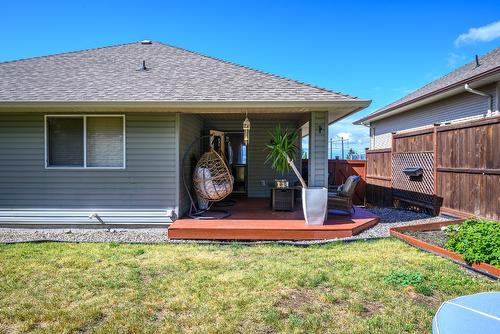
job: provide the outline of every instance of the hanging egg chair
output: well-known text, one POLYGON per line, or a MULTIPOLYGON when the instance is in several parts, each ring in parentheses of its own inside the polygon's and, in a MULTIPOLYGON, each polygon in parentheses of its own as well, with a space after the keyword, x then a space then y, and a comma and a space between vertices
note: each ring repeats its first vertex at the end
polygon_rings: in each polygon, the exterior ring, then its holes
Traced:
POLYGON ((195 140, 189 145, 184 154, 181 167, 183 184, 190 201, 189 211, 187 216, 193 219, 223 219, 232 215, 226 210, 221 208, 234 205, 234 200, 229 200, 225 199, 233 192, 233 187, 234 179, 227 161, 225 157, 224 135, 232 132, 223 132, 214 130, 210 130, 210 135, 203 135, 195 140), (206 139, 210 140, 210 146, 209 151, 203 154, 191 171, 192 175, 191 181, 186 176, 188 170, 186 161, 189 154, 196 143, 199 143, 206 139), (216 208, 211 207, 217 202, 216 208))
POLYGON ((234 180, 232 175, 225 161, 221 155, 217 153, 214 149, 210 149, 210 151, 204 153, 196 165, 193 175, 193 187, 197 195, 201 198, 207 201, 214 202, 222 200, 232 193, 234 180))

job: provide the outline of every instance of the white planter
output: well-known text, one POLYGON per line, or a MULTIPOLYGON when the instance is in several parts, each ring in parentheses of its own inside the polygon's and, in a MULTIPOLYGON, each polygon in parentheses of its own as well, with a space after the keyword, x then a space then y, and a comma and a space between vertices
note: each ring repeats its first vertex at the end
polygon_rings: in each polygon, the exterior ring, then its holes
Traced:
POLYGON ((307 225, 323 225, 326 219, 327 215, 328 189, 324 187, 309 187, 302 189, 302 202, 304 215, 307 225))

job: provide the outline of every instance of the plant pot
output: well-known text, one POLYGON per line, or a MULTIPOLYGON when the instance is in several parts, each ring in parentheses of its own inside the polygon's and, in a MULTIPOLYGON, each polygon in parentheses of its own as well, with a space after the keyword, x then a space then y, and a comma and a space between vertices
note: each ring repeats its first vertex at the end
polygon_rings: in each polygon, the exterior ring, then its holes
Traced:
POLYGON ((302 202, 304 215, 307 225, 323 225, 326 219, 327 215, 328 189, 324 187, 309 187, 302 189, 302 202))

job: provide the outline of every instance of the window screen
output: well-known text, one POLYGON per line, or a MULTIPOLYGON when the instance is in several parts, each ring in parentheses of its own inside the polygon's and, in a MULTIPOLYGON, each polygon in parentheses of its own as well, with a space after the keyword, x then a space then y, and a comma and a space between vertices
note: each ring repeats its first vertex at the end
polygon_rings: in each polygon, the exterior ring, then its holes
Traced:
POLYGON ((47 123, 48 141, 48 166, 63 167, 84 167, 84 147, 83 142, 84 124, 83 117, 53 117, 48 119, 47 123))
POLYGON ((123 167, 123 117, 87 117, 86 123, 87 143, 87 167, 123 167))

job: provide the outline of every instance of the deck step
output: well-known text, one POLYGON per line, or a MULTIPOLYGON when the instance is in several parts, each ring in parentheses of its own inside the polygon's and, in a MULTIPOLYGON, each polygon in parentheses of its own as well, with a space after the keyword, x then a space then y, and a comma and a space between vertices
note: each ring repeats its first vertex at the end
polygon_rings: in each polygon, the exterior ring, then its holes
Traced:
POLYGON ((342 238, 353 236, 379 223, 379 217, 368 211, 358 207, 352 216, 330 216, 324 225, 318 226, 305 225, 305 220, 297 217, 292 213, 284 214, 274 218, 271 214, 268 218, 251 218, 256 216, 254 212, 250 210, 244 214, 240 212, 237 218, 229 218, 218 220, 179 219, 170 226, 168 234, 170 239, 226 240, 320 240, 342 238))

